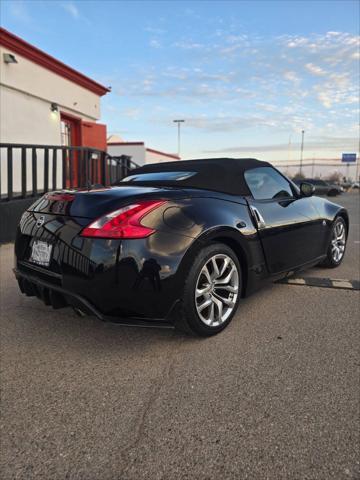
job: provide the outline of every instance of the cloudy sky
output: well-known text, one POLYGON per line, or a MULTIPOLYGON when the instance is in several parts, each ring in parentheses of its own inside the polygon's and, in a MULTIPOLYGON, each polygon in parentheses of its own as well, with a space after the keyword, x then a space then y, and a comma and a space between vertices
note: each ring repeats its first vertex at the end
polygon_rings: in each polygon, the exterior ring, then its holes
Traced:
POLYGON ((216 156, 256 156, 267 160, 298 159, 301 130, 305 130, 305 158, 337 158, 343 152, 354 152, 358 150, 359 100, 359 1, 336 1, 149 1, 1 1, 1 22, 4 27, 68 64, 106 85, 111 85, 113 91, 103 99, 102 119, 108 126, 109 133, 115 133, 130 141, 144 140, 151 147, 171 152, 177 150, 177 137, 173 118, 185 119, 182 131, 182 157, 189 158, 216 156))

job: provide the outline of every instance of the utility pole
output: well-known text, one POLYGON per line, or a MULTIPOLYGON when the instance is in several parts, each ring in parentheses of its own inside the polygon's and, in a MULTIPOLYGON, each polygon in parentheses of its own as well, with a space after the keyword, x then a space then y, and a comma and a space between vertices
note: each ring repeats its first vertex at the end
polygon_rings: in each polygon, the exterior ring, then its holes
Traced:
POLYGON ((172 121, 177 124, 178 130, 178 155, 180 158, 180 139, 181 141, 180 132, 180 125, 186 121, 182 119, 177 119, 172 121))
POLYGON ((300 176, 302 173, 303 156, 304 142, 304 136, 305 132, 306 131, 302 130, 302 139, 301 144, 300 161, 300 176))
MULTIPOLYGON (((357 157, 356 162, 355 180, 355 182, 359 182, 360 181, 359 172, 359 167, 360 157, 359 159, 360 153, 360 135, 359 137, 359 145, 357 157)), ((359 129, 359 134, 360 132, 360 128, 359 129)), ((359 126, 360 127, 360 123, 359 126)))

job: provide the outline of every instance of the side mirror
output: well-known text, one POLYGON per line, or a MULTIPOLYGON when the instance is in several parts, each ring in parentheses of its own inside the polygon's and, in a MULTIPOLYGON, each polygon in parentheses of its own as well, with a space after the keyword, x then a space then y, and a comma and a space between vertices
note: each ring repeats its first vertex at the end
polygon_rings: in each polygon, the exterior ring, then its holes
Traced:
POLYGON ((300 185, 300 188, 301 196, 306 197, 310 197, 314 194, 315 190, 315 189, 314 185, 311 184, 306 182, 302 182, 300 185))

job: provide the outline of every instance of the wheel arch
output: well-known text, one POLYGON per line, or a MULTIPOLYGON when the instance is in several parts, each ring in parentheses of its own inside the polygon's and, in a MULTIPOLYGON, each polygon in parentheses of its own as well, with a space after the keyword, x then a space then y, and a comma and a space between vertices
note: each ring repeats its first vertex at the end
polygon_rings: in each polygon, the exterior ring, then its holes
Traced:
POLYGON ((239 261, 242 277, 242 289, 241 296, 244 296, 247 288, 248 279, 248 275, 249 261, 245 246, 242 244, 246 240, 241 241, 239 238, 239 232, 232 228, 225 228, 215 229, 210 232, 206 232, 198 239, 201 243, 202 247, 215 243, 222 243, 232 249, 239 261))
POLYGON ((343 209, 340 209, 335 216, 334 220, 335 222, 336 218, 341 217, 344 219, 346 226, 347 234, 348 236, 349 230, 349 217, 347 211, 343 209))

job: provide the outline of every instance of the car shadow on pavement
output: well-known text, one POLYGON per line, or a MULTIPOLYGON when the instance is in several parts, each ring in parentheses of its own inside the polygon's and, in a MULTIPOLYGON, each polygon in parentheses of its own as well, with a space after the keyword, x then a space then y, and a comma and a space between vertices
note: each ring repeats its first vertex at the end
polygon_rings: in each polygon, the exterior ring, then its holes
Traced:
MULTIPOLYGON (((212 341, 211 338, 199 337, 170 328, 125 326, 109 322, 104 322, 92 316, 79 317, 71 308, 56 310, 44 305, 37 299, 24 297, 13 290, 12 303, 2 310, 3 318, 2 323, 11 338, 16 337, 20 343, 24 342, 37 348, 49 348, 55 344, 68 350, 89 351, 121 351, 122 354, 146 351, 160 346, 173 345, 184 343, 188 345, 212 341)), ((277 287, 270 283, 254 295, 242 299, 235 317, 227 329, 219 335, 232 335, 231 331, 243 320, 242 311, 249 312, 254 306, 254 302, 259 302, 259 295, 265 295, 269 289, 277 287)))

